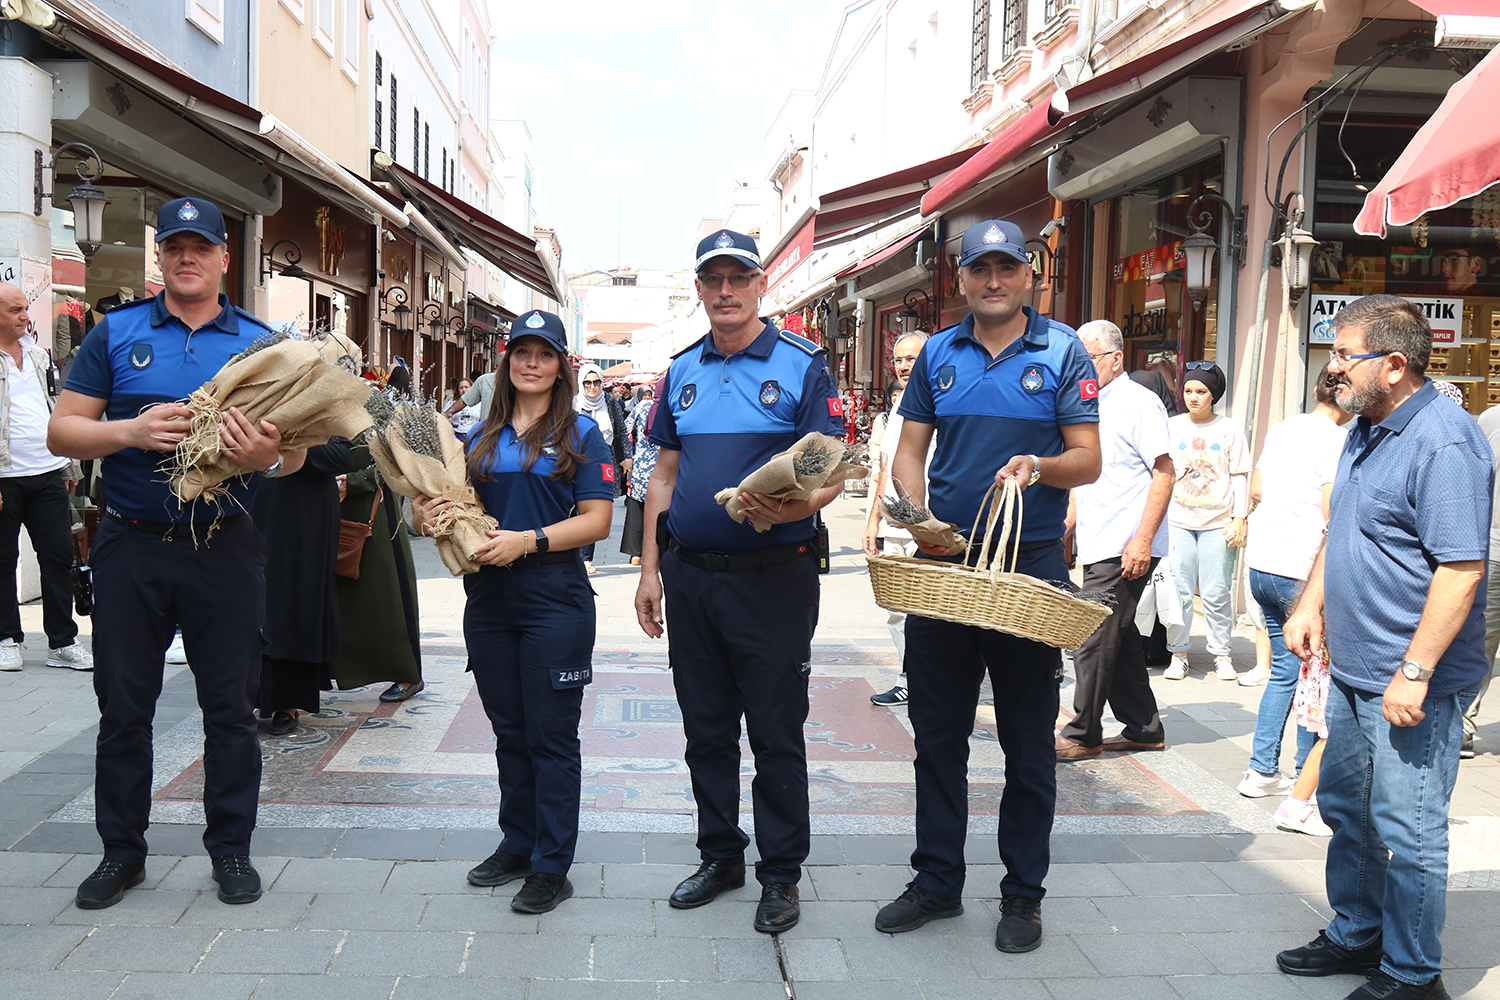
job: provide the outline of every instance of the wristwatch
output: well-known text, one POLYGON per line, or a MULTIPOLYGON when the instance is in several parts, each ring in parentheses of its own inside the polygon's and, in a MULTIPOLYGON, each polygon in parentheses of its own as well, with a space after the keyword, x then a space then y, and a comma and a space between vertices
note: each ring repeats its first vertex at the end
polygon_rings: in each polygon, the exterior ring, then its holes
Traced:
POLYGON ((539 554, 548 552, 550 547, 550 541, 542 528, 539 527, 534 530, 535 551, 539 554))
POLYGON ((261 475, 266 478, 274 478, 281 473, 283 466, 283 458, 279 453, 276 461, 269 467, 261 472, 261 475))
POLYGON ((1029 455, 1028 458, 1033 462, 1033 470, 1030 478, 1027 484, 1028 487, 1036 485, 1040 478, 1041 474, 1039 457, 1035 455, 1029 455))
POLYGON ((1401 667, 1401 673, 1410 681, 1427 681, 1434 675, 1434 668, 1423 668, 1418 662, 1411 660, 1405 660, 1401 667))

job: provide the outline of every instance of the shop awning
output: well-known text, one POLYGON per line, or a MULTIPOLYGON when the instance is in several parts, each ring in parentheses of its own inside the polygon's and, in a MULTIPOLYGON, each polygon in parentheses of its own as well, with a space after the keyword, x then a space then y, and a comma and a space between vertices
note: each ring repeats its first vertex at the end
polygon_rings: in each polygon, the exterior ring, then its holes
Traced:
POLYGON ((491 261, 495 266, 556 301, 563 301, 543 261, 536 241, 511 228, 398 164, 377 162, 379 167, 409 201, 418 207, 432 221, 448 231, 456 241, 491 261))
POLYGON ((814 241, 819 244, 855 229, 883 222, 915 210, 925 195, 979 151, 973 147, 831 192, 821 198, 815 222, 814 241))
POLYGON ((602 377, 608 379, 624 379, 630 377, 632 370, 632 363, 628 362, 624 362, 613 366, 602 371, 602 377))
POLYGON ((1417 5, 1435 15, 1495 16, 1496 12, 1494 0, 1413 0, 1417 5))
POLYGON ((841 279, 870 269, 909 247, 928 231, 925 226, 898 239, 886 246, 862 258, 847 267, 837 275, 841 279))
POLYGON ((924 196, 921 203, 922 215, 929 216, 936 214, 965 195, 979 182, 1023 154, 1037 142, 1055 131, 1061 123, 1061 117, 1049 104, 1043 103, 1030 110, 1001 134, 989 142, 924 196))
POLYGON ((1441 106, 1420 129, 1383 178, 1367 196, 1353 227, 1360 235, 1385 237, 1387 226, 1408 226, 1426 212, 1442 209, 1475 195, 1500 182, 1500 125, 1493 113, 1500 99, 1500 49, 1493 50, 1450 89, 1441 106))

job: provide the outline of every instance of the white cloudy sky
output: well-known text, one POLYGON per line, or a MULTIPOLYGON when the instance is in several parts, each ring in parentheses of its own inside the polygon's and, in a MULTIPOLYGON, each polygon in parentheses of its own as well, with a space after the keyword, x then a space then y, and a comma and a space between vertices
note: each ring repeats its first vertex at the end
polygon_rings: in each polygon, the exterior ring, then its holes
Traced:
POLYGON ((533 203, 539 221, 559 231, 566 271, 615 266, 618 240, 620 262, 626 266, 672 268, 688 265, 700 219, 720 215, 730 183, 737 179, 756 181, 769 167, 759 162, 763 135, 791 88, 814 88, 845 3, 837 0, 489 0, 495 35, 493 117, 526 119, 533 137, 533 203))

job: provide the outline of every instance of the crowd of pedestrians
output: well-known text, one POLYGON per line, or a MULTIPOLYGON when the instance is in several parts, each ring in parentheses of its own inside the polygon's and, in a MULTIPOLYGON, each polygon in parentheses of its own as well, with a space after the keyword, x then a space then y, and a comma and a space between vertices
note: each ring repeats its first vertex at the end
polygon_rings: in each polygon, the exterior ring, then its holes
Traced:
MULTIPOLYGON (((1256 461, 1241 427, 1218 411, 1228 380, 1211 360, 1129 371, 1121 329, 1103 320, 1073 330, 1034 311, 1026 235, 1010 221, 985 220, 962 234, 956 279, 969 314, 946 330, 905 335, 893 344, 889 411, 875 419, 864 552, 958 562, 962 550, 924 543, 882 517, 881 501, 909 500, 950 525, 972 525, 990 483, 1027 493, 1016 569, 1044 580, 1067 581, 1070 545, 1085 591, 1108 593, 1115 611, 1075 653, 1072 717, 1057 729, 1063 658, 1055 647, 993 630, 893 611, 888 622, 905 677, 873 702, 905 706, 916 744, 913 880, 874 917, 877 930, 901 934, 965 910, 969 743, 982 681, 991 679, 1006 781, 995 823, 1003 875, 995 948, 1024 953, 1041 944, 1058 768, 1107 753, 1163 751, 1168 745, 1147 665, 1152 610, 1168 611, 1166 680, 1183 681, 1199 607, 1216 678, 1264 685, 1242 796, 1286 795, 1275 817, 1281 828, 1328 838, 1327 896, 1335 917, 1313 942, 1274 956, 1287 975, 1367 974, 1349 1000, 1440 1000, 1449 799, 1500 640, 1492 514, 1499 415, 1474 420, 1426 377, 1432 333, 1419 309, 1394 296, 1364 296, 1337 314, 1331 361, 1315 378, 1315 409, 1270 429, 1256 461), (1229 657, 1241 547, 1252 601, 1263 617, 1270 659, 1254 678, 1240 678, 1229 657), (1284 731, 1297 721, 1290 776, 1282 768, 1284 731), (1106 706, 1122 729, 1105 736, 1106 706)), ((500 843, 466 878, 480 887, 523 881, 511 908, 544 914, 570 898, 582 771, 580 713, 594 648, 593 546, 609 534, 615 497, 626 496, 622 549, 641 570, 633 607, 643 632, 667 644, 697 818, 697 871, 663 894, 673 908, 697 908, 746 883, 749 836, 740 825, 741 718, 754 754, 755 930, 774 934, 796 926, 811 831, 806 746, 811 643, 820 613, 813 517, 843 490, 834 484, 795 501, 746 492, 738 500, 768 531, 733 521, 713 497, 809 432, 844 434, 844 408, 820 347, 759 316, 768 280, 753 238, 722 229, 697 244, 695 286, 710 328, 654 384, 617 397, 596 365, 572 369, 562 319, 539 310, 518 318, 497 371, 457 383, 443 408, 461 435, 477 500, 496 522, 464 582, 468 666, 497 739, 500 843)), ((110 907, 143 878, 151 780, 151 722, 167 649, 178 630, 205 717, 205 847, 224 903, 251 903, 262 891, 250 854, 261 773, 256 708, 275 734, 289 732, 328 688, 391 681, 381 700, 401 702, 422 690, 416 580, 404 517, 359 439, 284 452, 276 426, 227 411, 220 446, 255 473, 225 486, 249 515, 169 502, 155 466, 188 432, 185 397, 265 327, 217 292, 230 252, 216 207, 164 204, 157 225, 165 292, 115 310, 90 331, 58 396, 47 356, 27 344, 24 295, 0 285, 0 553, 13 559, 23 523, 41 559, 49 664, 94 671, 100 709, 95 802, 104 859, 76 892, 80 908, 110 907), (68 612, 67 494, 79 474, 71 459, 103 459, 103 521, 91 553, 99 592, 91 661, 68 612), (354 570, 339 565, 340 522, 372 529, 354 570)), ((420 535, 442 521, 451 498, 417 497, 409 525, 420 535)), ((0 669, 18 669, 19 613, 0 637, 0 669)), ((400 366, 388 375, 392 392, 411 380, 400 366)))

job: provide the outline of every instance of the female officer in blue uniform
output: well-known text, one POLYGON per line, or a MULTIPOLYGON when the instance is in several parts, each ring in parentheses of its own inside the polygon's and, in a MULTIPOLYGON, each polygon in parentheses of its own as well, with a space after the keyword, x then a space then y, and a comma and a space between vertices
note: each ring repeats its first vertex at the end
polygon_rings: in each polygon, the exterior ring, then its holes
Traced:
MULTIPOLYGON (((474 555, 483 568, 464 578, 467 600, 463 625, 471 671, 496 737, 501 800, 498 820, 504 837, 494 854, 467 874, 470 884, 492 886, 526 878, 511 907, 525 913, 547 912, 574 893, 567 876, 576 846, 581 785, 581 754, 578 730, 584 686, 589 683, 597 614, 579 548, 608 536, 613 508, 613 457, 595 422, 574 412, 575 376, 568 361, 564 325, 554 314, 534 310, 515 321, 487 418, 467 438, 469 476, 486 511, 500 523, 474 555)), ((421 532, 449 501, 419 498, 414 507, 421 532)))

